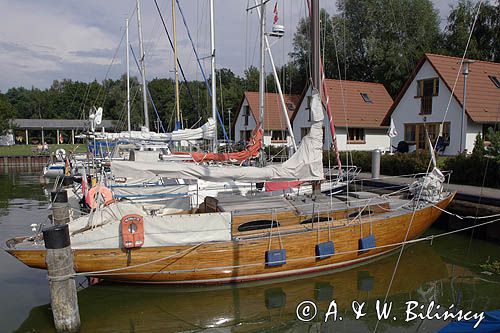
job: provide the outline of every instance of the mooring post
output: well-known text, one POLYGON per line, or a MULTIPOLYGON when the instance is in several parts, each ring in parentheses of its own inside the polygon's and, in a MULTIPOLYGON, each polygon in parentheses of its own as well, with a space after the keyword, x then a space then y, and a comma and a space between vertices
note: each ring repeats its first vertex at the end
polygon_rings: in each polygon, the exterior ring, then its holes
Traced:
POLYGON ((51 194, 52 209, 53 219, 54 225, 62 225, 68 223, 70 220, 70 215, 69 211, 68 198, 66 190, 62 189, 58 191, 52 191, 51 194))
POLYGON ((67 224, 61 225, 54 225, 43 230, 43 235, 46 251, 46 259, 51 299, 51 305, 55 327, 58 332, 78 332, 80 327, 80 320, 74 275, 73 258, 70 243, 69 229, 67 224))
POLYGON ((376 149, 372 151, 372 179, 378 179, 380 176, 380 167, 381 153, 380 149, 376 149))

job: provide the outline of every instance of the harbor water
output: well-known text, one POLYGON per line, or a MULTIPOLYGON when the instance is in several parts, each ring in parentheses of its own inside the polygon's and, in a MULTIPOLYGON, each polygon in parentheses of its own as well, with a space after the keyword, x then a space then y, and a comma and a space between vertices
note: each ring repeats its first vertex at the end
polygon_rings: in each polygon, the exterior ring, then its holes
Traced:
MULTIPOLYGON (((373 332, 377 325, 377 332, 434 332, 445 326, 450 320, 419 318, 407 320, 407 302, 414 301, 427 308, 431 301, 447 309, 478 312, 500 309, 500 276, 487 272, 480 266, 488 261, 500 260, 500 243, 473 238, 471 233, 462 232, 409 246, 405 249, 391 285, 391 280, 398 258, 397 253, 351 269, 317 275, 237 285, 218 286, 182 287, 151 285, 129 285, 101 283, 91 286, 83 279, 77 281, 79 286, 78 299, 83 332, 373 332), (300 321, 297 315, 297 306, 304 301, 313 302, 318 314, 308 321, 300 321), (376 306, 377 300, 383 302, 387 293, 386 304, 392 304, 390 318, 378 321, 376 306), (365 315, 356 320, 353 301, 364 304, 365 315), (333 303, 337 311, 336 317, 327 314, 333 303)), ((54 332, 46 271, 28 268, 2 250, 0 256, 0 291, 2 298, 0 305, 0 332, 54 332)), ((39 172, 9 173, 0 175, 0 234, 2 242, 10 237, 31 233, 31 224, 47 223, 48 198, 52 185, 44 180, 39 172)), ((434 226, 426 233, 435 235, 446 231, 434 226)))

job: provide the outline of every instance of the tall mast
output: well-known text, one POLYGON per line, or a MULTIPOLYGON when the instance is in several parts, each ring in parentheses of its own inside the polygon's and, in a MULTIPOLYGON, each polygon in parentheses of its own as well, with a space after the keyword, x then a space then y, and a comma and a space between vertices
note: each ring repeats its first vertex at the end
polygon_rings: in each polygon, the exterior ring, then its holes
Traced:
POLYGON ((137 10, 138 33, 139 35, 140 57, 141 68, 143 100, 144 118, 144 125, 149 131, 149 117, 148 113, 147 94, 146 78, 145 61, 145 56, 143 44, 142 31, 141 23, 140 4, 140 0, 136 0, 137 10))
POLYGON ((175 89, 176 111, 176 124, 175 129, 179 129, 182 128, 180 112, 179 89, 179 72, 178 63, 177 46, 176 23, 176 19, 175 0, 172 0, 172 16, 173 36, 174 52, 175 74, 175 89))
MULTIPOLYGON (((289 136, 291 140, 294 150, 297 150, 297 148, 293 131, 288 114, 287 106, 286 106, 281 86, 274 62, 269 42, 268 36, 265 34, 265 46, 267 50, 275 81, 281 103, 283 115, 287 126, 289 136)), ((257 7, 257 14, 261 20, 261 12, 259 7, 257 7)), ((255 0, 255 5, 258 6, 257 0, 255 0)))
POLYGON ((311 49, 312 71, 311 75, 313 88, 314 88, 319 92, 321 97, 321 70, 320 45, 319 12, 319 0, 311 0, 311 49))
POLYGON ((210 28, 211 50, 211 81, 212 103, 212 116, 215 123, 215 132, 213 142, 213 152, 216 152, 217 148, 217 117, 216 94, 216 72, 215 46, 214 11, 214 1, 210 0, 210 28))
POLYGON ((266 23, 265 16, 266 18, 265 5, 266 4, 265 0, 261 0, 260 3, 261 10, 260 25, 260 60, 259 93, 259 117, 262 130, 264 131, 264 118, 265 96, 265 21, 266 23))
POLYGON ((126 74, 127 76, 127 127, 129 134, 131 131, 131 121, 130 94, 130 79, 129 54, 129 20, 130 19, 126 18, 126 60, 127 70, 126 74))

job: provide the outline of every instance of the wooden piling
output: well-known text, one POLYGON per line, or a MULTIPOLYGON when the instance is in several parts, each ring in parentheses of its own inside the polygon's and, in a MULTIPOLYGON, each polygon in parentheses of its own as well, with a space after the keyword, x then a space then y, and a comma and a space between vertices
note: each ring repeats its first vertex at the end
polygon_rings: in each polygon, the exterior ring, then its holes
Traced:
POLYGON ((51 305, 55 327, 58 332, 78 332, 80 327, 80 319, 77 298, 73 259, 70 243, 69 229, 66 223, 69 222, 69 207, 67 203, 67 195, 65 190, 51 193, 52 200, 54 225, 43 230, 43 235, 46 251, 46 262, 47 266, 51 299, 51 305))
POLYGON ((43 234, 46 250, 46 262, 47 266, 51 299, 51 305, 55 327, 58 332, 78 332, 80 327, 80 320, 74 275, 73 258, 70 244, 69 229, 67 224, 52 226, 43 230, 43 234))
POLYGON ((69 207, 68 203, 68 199, 66 190, 62 189, 58 191, 52 191, 51 194, 52 209, 53 219, 54 225, 60 225, 67 224, 70 220, 69 207))

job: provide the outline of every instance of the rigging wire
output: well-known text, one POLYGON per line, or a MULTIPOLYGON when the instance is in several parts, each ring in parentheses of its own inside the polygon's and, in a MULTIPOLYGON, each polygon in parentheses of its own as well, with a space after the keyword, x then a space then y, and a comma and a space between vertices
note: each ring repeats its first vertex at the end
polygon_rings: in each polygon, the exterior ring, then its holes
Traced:
MULTIPOLYGON (((387 291, 384 298, 384 303, 386 302, 393 284, 397 271, 404 249, 417 209, 423 189, 423 186, 421 186, 418 197, 417 202, 413 211, 412 217, 410 222, 400 251, 399 252, 398 258, 389 283, 387 291)), ((457 74, 447 107, 442 123, 444 124, 449 107, 452 99, 454 95, 454 90, 456 86, 465 57, 467 53, 470 42, 479 14, 481 6, 483 0, 479 0, 478 6, 476 14, 473 23, 471 27, 470 32, 468 39, 457 74)), ((379 318, 373 331, 376 332, 380 322, 379 318)), ((428 165, 427 172, 428 174, 432 163, 431 160, 428 165)), ((435 147, 437 146, 437 142, 436 142, 433 153, 434 155, 435 147)))
MULTIPOLYGON (((177 61, 181 75, 182 75, 188 94, 193 102, 193 104, 198 115, 198 117, 202 117, 197 103, 195 103, 195 100, 193 96, 187 80, 182 66, 178 58, 177 61)), ((174 47, 170 34, 168 31, 166 24, 158 4, 156 0, 154 0, 156 7, 165 31, 171 47, 173 49, 174 47)))

